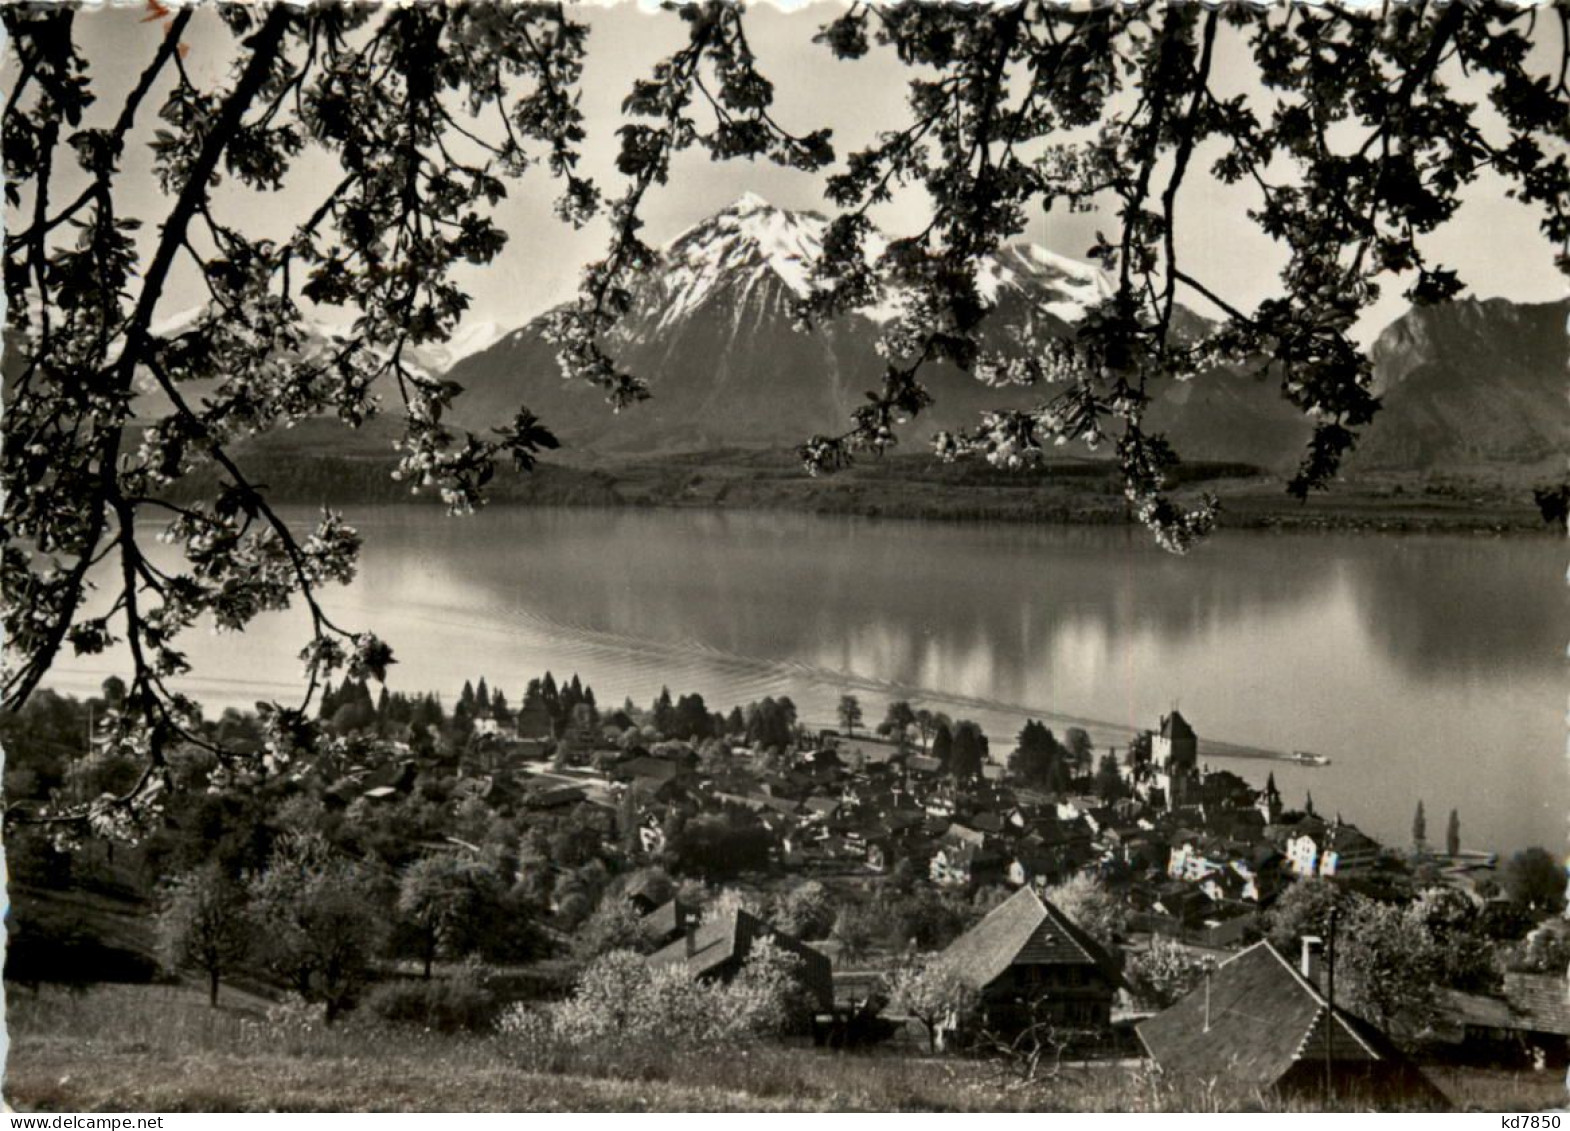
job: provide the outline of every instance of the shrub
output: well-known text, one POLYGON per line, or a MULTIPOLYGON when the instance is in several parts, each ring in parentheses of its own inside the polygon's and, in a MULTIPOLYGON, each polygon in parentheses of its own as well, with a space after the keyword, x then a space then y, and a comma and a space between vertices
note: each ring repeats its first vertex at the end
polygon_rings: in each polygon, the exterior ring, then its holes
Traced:
POLYGON ((551 1012, 519 1002, 508 1006, 499 1014, 496 1024, 497 1031, 515 1043, 524 1060, 536 1059, 532 1054, 542 1054, 556 1043, 555 1028, 551 1012))
POLYGON ((651 967, 640 955, 621 949, 598 957, 584 968, 571 998, 541 1010, 515 1004, 500 1016, 500 1032, 531 1050, 569 1047, 617 1057, 653 1048, 705 1048, 777 1036, 799 1029, 811 1016, 812 1003, 800 980, 800 959, 766 941, 758 943, 739 974, 728 983, 696 981, 681 964, 651 967))
POLYGON ((376 985, 365 996, 364 1007, 378 1018, 389 1023, 415 1026, 443 1033, 489 1031, 495 1023, 499 1012, 496 996, 477 978, 466 972, 449 978, 429 980, 389 982, 376 985))
POLYGON ((612 896, 603 901, 600 905, 579 927, 572 941, 573 952, 580 960, 587 961, 617 950, 628 950, 640 953, 653 951, 655 939, 638 910, 627 900, 612 896))
POLYGON ((807 881, 793 889, 785 898, 779 914, 779 925, 787 932, 801 939, 815 940, 827 937, 835 922, 836 915, 833 900, 824 885, 816 881, 807 881))

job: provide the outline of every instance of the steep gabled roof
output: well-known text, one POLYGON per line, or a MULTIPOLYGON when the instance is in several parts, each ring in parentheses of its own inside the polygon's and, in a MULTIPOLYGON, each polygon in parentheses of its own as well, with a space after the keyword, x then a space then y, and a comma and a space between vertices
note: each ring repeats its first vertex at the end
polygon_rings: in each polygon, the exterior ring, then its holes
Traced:
POLYGON ((1380 847, 1379 843, 1351 824, 1341 824, 1330 827, 1323 839, 1322 845, 1323 849, 1345 853, 1361 850, 1373 850, 1377 851, 1380 847))
MULTIPOLYGON (((832 1003, 833 993, 831 967, 825 955, 743 910, 737 909, 708 922, 699 924, 693 932, 690 955, 688 939, 683 935, 648 957, 647 961, 651 966, 684 965, 690 977, 699 978, 712 973, 717 974, 734 959, 737 963, 744 962, 757 942, 768 938, 781 949, 793 954, 802 960, 802 980, 825 1009, 832 1003)), ((661 915, 662 908, 650 915, 661 915)))
POLYGON ((1088 965, 1098 967, 1112 982, 1117 983, 1116 967, 1110 957, 1089 935, 1069 921, 1059 910, 1028 887, 1022 888, 944 950, 943 959, 954 966, 966 981, 978 989, 989 985, 1013 965, 1088 965))
POLYGON ((654 939, 663 941, 673 938, 683 933, 689 923, 696 923, 700 913, 697 907, 677 899, 672 899, 650 911, 643 919, 644 927, 654 939))
POLYGON ((1173 1006, 1138 1025, 1137 1032, 1150 1055, 1165 1072, 1208 1079, 1222 1076, 1248 1086, 1266 1088, 1275 1085, 1300 1060, 1323 1060, 1328 1026, 1331 1059, 1342 1064, 1401 1060, 1397 1052, 1381 1034, 1336 1008, 1333 1015, 1322 994, 1267 942, 1260 942, 1222 963, 1208 981, 1173 1006))
MULTIPOLYGON (((652 966, 684 963, 692 976, 699 977, 734 958, 744 958, 755 936, 759 934, 757 927, 767 927, 745 911, 737 910, 695 927, 691 955, 688 954, 688 941, 684 936, 651 955, 648 960, 652 966)), ((660 915, 662 908, 651 914, 660 915)))
POLYGON ((986 838, 984 833, 976 829, 971 828, 957 822, 951 822, 944 834, 943 839, 951 844, 967 846, 980 849, 985 843, 986 838))

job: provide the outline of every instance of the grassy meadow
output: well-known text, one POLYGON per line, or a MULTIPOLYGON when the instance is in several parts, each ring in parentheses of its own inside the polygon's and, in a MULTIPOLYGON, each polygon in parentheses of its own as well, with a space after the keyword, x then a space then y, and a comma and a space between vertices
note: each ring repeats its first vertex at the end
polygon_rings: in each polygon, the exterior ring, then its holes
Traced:
MULTIPOLYGON (((1176 1086, 1134 1062, 1068 1065, 1033 1081, 1019 1079, 995 1062, 879 1053, 842 1053, 797 1046, 758 1045, 698 1053, 660 1048, 598 1056, 587 1050, 531 1050, 504 1036, 448 1036, 351 1019, 328 1029, 315 1013, 277 1007, 265 999, 225 987, 219 1008, 210 1010, 199 988, 174 985, 103 985, 80 990, 7 986, 7 1008, 11 1047, 4 1088, 7 1101, 19 1111, 643 1111, 1240 1111, 1309 1110, 1314 1106, 1243 1092, 1224 1084, 1176 1086)), ((1481 1111, 1537 1111, 1565 1102, 1559 1074, 1445 1070, 1431 1075, 1459 1109, 1481 1111)), ((1358 1108, 1355 1096, 1338 1106, 1358 1108)))

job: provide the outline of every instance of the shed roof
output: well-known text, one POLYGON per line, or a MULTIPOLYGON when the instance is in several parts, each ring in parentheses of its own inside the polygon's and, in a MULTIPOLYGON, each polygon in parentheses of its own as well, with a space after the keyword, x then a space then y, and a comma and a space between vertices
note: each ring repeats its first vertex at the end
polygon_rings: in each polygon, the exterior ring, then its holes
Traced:
POLYGON ((1524 1016, 1526 1022, 1520 1026, 1534 1032, 1570 1035, 1570 989, 1565 978, 1554 974, 1506 973, 1503 980, 1503 994, 1515 1010, 1524 1016))

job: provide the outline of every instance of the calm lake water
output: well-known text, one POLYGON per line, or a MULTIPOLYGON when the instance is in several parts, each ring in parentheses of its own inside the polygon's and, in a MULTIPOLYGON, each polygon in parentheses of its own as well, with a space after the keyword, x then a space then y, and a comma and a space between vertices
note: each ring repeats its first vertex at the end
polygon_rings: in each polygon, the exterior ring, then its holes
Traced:
MULTIPOLYGON (((341 623, 378 632, 395 646, 394 689, 439 689, 450 703, 466 678, 486 677, 516 704, 527 680, 547 669, 591 683, 602 705, 698 690, 714 710, 770 695, 790 694, 808 721, 829 723, 841 693, 858 693, 870 724, 898 697, 981 722, 1001 758, 1027 715, 1087 724, 1104 747, 1177 705, 1204 739, 1279 751, 1312 750, 1334 759, 1327 769, 1248 759, 1209 759, 1260 782, 1271 769, 1292 806, 1310 789, 1318 811, 1351 819, 1390 844, 1408 840, 1415 803, 1424 801, 1432 839, 1442 838, 1448 810, 1458 808, 1466 846, 1509 851, 1535 842, 1560 850, 1570 809, 1565 740, 1567 614, 1564 542, 1550 538, 1223 533, 1183 560, 1158 552, 1141 533, 1119 529, 960 525, 779 514, 498 509, 456 521, 429 508, 383 507, 350 512, 367 539, 359 580, 324 602, 341 623)), ((287 695, 298 676, 304 617, 272 616, 241 637, 191 636, 192 693, 214 708, 287 695)), ((60 668, 56 686, 90 692, 110 667, 103 657, 60 668)))

